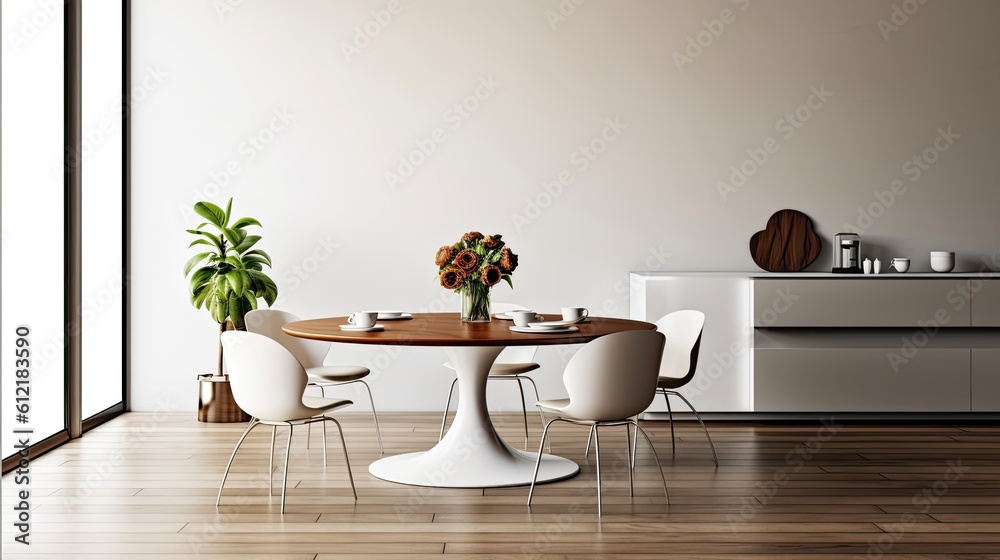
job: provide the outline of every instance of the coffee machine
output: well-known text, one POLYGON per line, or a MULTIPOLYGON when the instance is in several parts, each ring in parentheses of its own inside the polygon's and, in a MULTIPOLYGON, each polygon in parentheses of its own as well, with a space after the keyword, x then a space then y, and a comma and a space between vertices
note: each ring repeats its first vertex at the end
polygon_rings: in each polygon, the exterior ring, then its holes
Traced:
POLYGON ((839 233, 835 235, 834 244, 834 261, 832 273, 848 273, 858 274, 862 273, 861 262, 861 242, 859 234, 847 233, 839 233))

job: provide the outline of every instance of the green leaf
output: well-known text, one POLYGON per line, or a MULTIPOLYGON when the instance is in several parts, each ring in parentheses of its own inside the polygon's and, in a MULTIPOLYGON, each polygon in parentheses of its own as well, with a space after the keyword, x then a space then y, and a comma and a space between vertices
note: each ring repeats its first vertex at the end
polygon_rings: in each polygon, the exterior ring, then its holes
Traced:
POLYGON ((240 229, 228 228, 221 228, 226 238, 231 244, 234 247, 238 246, 247 236, 246 232, 240 229))
POLYGON ((226 274, 226 279, 232 288, 233 293, 239 296, 243 295, 245 287, 243 283, 243 276, 239 270, 235 270, 226 274))
POLYGON ((195 240, 189 244, 189 248, 199 244, 206 245, 214 247, 214 244, 209 241, 205 239, 197 239, 195 240))
POLYGON ((184 270, 184 277, 187 277, 191 270, 198 264, 208 257, 209 257, 214 253, 208 252, 204 252, 196 255, 190 258, 185 265, 184 270))
POLYGON ((249 249, 261 239, 261 236, 255 235, 246 236, 244 240, 233 249, 238 253, 242 254, 249 250, 249 249))
POLYGON ((239 256, 235 255, 229 255, 225 257, 225 262, 237 269, 244 269, 242 260, 239 256))
POLYGON ((196 308, 200 309, 205 302, 208 295, 212 293, 212 291, 209 284, 204 284, 198 287, 191 295, 191 302, 196 308))
POLYGON ((502 279, 506 281, 513 290, 513 287, 512 280, 510 275, 502 275, 502 279))
POLYGON ((224 323, 229 315, 228 300, 220 298, 215 298, 210 309, 211 314, 214 320, 218 323, 224 323))
POLYGON ((227 206, 225 211, 223 225, 227 225, 231 215, 231 209, 233 202, 232 196, 227 202, 227 206))
MULTIPOLYGON (((223 251, 223 247, 222 238, 217 235, 208 232, 197 230, 186 230, 190 233, 197 235, 201 235, 207 238, 220 252, 223 251)), ((189 247, 194 245, 196 243, 192 243, 189 247)))
POLYGON ((259 221, 253 218, 249 217, 243 217, 234 222, 231 227, 236 228, 242 228, 250 225, 254 225, 262 227, 259 221))
POLYGON ((252 278, 264 284, 264 292, 263 296, 269 307, 273 304, 277 297, 278 289, 275 283, 265 274, 261 272, 250 270, 252 271, 248 271, 252 278))
POLYGON ((216 271, 215 266, 207 266, 199 269, 193 273, 189 282, 190 291, 194 293, 198 288, 211 282, 212 278, 216 271))
POLYGON ((245 295, 245 301, 246 303, 245 308, 251 310, 256 310, 258 307, 257 302, 257 298, 251 295, 245 295))
POLYGON ((194 207, 194 211, 214 225, 222 229, 226 224, 226 213, 218 206, 210 202, 203 201, 195 204, 194 207))
POLYGON ((244 257, 251 256, 258 256, 264 259, 266 263, 269 267, 273 267, 272 262, 270 257, 267 253, 262 250, 258 249, 254 249, 244 254, 244 257))

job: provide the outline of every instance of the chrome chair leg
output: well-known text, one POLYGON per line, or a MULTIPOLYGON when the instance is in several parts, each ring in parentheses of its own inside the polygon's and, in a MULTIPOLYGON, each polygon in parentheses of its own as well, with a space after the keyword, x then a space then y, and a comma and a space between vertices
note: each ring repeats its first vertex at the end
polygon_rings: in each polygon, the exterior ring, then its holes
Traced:
MULTIPOLYGON (((536 402, 541 400, 538 392, 537 385, 532 378, 528 376, 524 376, 523 379, 531 383, 536 397, 536 402)), ((539 412, 541 423, 544 427, 545 423, 544 415, 540 407, 538 410, 539 412)), ((551 440, 546 448, 550 454, 551 452, 551 440)))
POLYGON ((355 500, 357 500, 357 494, 346 446, 346 441, 341 424, 335 418, 329 417, 324 417, 324 426, 325 424, 325 420, 333 421, 337 426, 342 442, 342 447, 348 474, 355 500))
POLYGON ((224 484, 228 476, 232 464, 238 450, 252 429, 261 422, 254 417, 248 425, 235 447, 225 470, 223 478, 218 492, 216 507, 219 507, 223 490, 224 484))
POLYGON ((384 451, 376 409, 374 404, 373 395, 370 386, 363 380, 358 379, 360 380, 356 381, 364 385, 368 393, 370 403, 374 422, 376 430, 377 439, 379 445, 380 455, 384 455, 384 451))
POLYGON ((633 447, 632 442, 631 431, 629 430, 630 426, 625 424, 625 428, 627 440, 626 455, 628 462, 629 481, 630 497, 634 497, 634 483, 633 478, 634 460, 632 452, 633 447))
POLYGON ((529 448, 528 447, 529 436, 528 433, 528 423, 527 419, 526 402, 524 394, 523 385, 520 376, 515 376, 514 378, 517 382, 518 387, 521 398, 522 406, 522 412, 524 428, 525 440, 525 449, 529 448))
POLYGON ((323 457, 323 463, 324 467, 328 467, 327 454, 327 436, 326 425, 325 421, 321 422, 322 428, 322 435, 323 457))
POLYGON ((276 426, 272 426, 271 442, 270 446, 268 475, 269 481, 269 496, 273 495, 273 464, 274 448, 276 433, 276 426))
POLYGON ((719 463, 714 443, 704 423, 700 414, 686 398, 680 393, 672 390, 671 393, 679 397, 683 400, 696 416, 710 444, 713 456, 713 460, 717 468, 719 463))
POLYGON ((536 483, 541 461, 543 448, 547 437, 548 431, 552 424, 562 419, 559 418, 554 418, 545 425, 539 446, 539 450, 536 458, 536 462, 530 487, 527 501, 527 505, 530 509, 534 488, 536 483))
POLYGON ((585 450, 585 458, 588 458, 591 444, 591 442, 593 439, 596 425, 592 425, 588 434, 588 438, 585 450))
POLYGON ((599 435, 599 430, 596 423, 594 426, 594 431, 595 453, 597 477, 597 497, 598 517, 602 517, 601 501, 602 503, 600 458, 599 435))
POLYGON ((660 473, 667 503, 669 506, 669 495, 662 468, 658 458, 658 455, 650 439, 646 433, 645 430, 638 426, 638 422, 633 422, 638 432, 642 434, 653 453, 655 461, 656 461, 657 469, 660 473))
POLYGON ((446 404, 439 434, 439 442, 443 437, 443 435, 452 398, 455 386, 458 380, 456 376, 455 380, 452 381, 451 386, 446 404))
POLYGON ((664 390, 662 393, 664 397, 668 412, 668 420, 670 425, 671 431, 672 460, 676 458, 675 428, 672 414, 672 410, 668 396, 668 391, 664 390))
POLYGON ((285 507, 286 492, 287 486, 287 478, 289 467, 289 455, 293 432, 293 425, 289 422, 289 431, 286 443, 285 460, 283 467, 283 476, 282 489, 280 513, 283 514, 285 507))

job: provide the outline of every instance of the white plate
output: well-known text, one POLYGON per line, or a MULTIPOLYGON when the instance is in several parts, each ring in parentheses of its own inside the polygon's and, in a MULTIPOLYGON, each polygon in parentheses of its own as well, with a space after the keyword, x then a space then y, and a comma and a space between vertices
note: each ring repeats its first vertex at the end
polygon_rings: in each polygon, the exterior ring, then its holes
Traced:
POLYGON ((541 334, 562 334, 579 332, 579 328, 574 326, 567 326, 556 328, 536 328, 526 327, 510 326, 509 329, 514 332, 522 333, 541 334))
POLYGON ((377 323, 371 327, 361 327, 354 325, 346 324, 348 325, 339 325, 340 329, 348 331, 365 332, 379 332, 384 330, 384 325, 378 324, 377 323))
POLYGON ((412 314, 406 312, 398 311, 380 311, 377 316, 377 320, 381 321, 386 320, 403 320, 412 319, 412 314))
POLYGON ((528 325, 532 328, 546 329, 547 328, 559 328, 568 326, 579 323, 586 319, 582 317, 575 320, 560 320, 536 322, 531 323, 528 325))

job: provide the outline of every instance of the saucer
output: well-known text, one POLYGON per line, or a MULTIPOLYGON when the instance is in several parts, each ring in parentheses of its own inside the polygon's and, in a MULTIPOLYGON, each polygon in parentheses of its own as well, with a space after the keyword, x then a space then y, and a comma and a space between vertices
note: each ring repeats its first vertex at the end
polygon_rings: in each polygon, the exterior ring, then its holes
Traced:
MULTIPOLYGON (((506 313, 498 313, 493 316, 497 319, 512 321, 514 318, 506 313)), ((536 321, 540 321, 544 319, 540 314, 536 314, 536 321)))
POLYGON ((361 327, 354 325, 348 324, 338 326, 342 330, 360 332, 377 332, 384 331, 384 325, 383 325, 377 323, 373 326, 369 327, 361 327))
POLYGON ((414 318, 411 313, 400 311, 379 311, 377 316, 377 320, 381 321, 386 320, 406 320, 414 318))
POLYGON ((560 320, 536 322, 531 323, 528 325, 532 328, 546 329, 566 327, 572 325, 582 322, 587 318, 582 317, 575 320, 560 320))
POLYGON ((522 333, 541 334, 562 334, 579 332, 579 328, 574 326, 564 326, 549 328, 538 328, 526 327, 510 326, 509 329, 514 332, 522 333))

